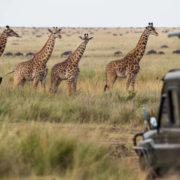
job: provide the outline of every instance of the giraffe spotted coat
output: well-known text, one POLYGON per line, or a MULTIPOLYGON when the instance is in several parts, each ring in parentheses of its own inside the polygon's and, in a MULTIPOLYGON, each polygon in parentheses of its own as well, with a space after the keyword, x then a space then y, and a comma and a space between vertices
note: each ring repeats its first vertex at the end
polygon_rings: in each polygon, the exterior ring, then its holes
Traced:
POLYGON ((8 26, 6 26, 6 29, 1 33, 0 40, 0 55, 1 57, 5 49, 8 37, 20 37, 15 31, 8 26))
POLYGON ((72 84, 73 86, 73 91, 76 92, 76 88, 78 75, 80 71, 78 65, 81 58, 86 48, 87 43, 92 39, 92 37, 90 38, 89 39, 88 34, 84 34, 84 38, 80 37, 83 41, 73 53, 64 61, 54 65, 52 68, 51 75, 51 83, 50 92, 54 93, 57 91, 58 87, 62 80, 67 80, 68 88, 68 94, 71 95, 72 84))
POLYGON ((144 54, 148 38, 150 34, 155 35, 157 36, 158 34, 153 26, 153 23, 149 23, 149 24, 145 29, 142 34, 135 48, 128 53, 127 54, 124 58, 117 60, 112 61, 106 65, 106 84, 104 88, 104 91, 106 91, 106 88, 111 89, 117 78, 118 77, 123 78, 127 78, 126 86, 126 90, 128 90, 130 85, 131 85, 133 91, 136 77, 140 69, 139 63, 142 58, 144 54))
POLYGON ((25 81, 33 81, 33 87, 36 89, 39 82, 40 81, 42 86, 44 89, 45 91, 45 80, 48 70, 46 66, 46 64, 50 57, 52 53, 55 43, 55 39, 57 38, 61 38, 61 34, 60 33, 61 29, 57 28, 53 28, 53 31, 49 29, 48 29, 50 32, 51 33, 47 41, 44 46, 39 52, 35 54, 33 58, 29 60, 18 64, 15 68, 13 72, 14 72, 14 88, 15 88, 20 85, 24 86, 25 81))

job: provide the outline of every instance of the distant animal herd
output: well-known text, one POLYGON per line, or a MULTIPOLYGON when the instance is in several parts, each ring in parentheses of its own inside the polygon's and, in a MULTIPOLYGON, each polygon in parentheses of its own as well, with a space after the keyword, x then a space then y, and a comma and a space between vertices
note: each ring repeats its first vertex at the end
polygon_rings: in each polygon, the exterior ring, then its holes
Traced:
MULTIPOLYGON (((9 74, 14 73, 14 83, 13 88, 19 87, 24 85, 26 81, 33 81, 33 86, 35 90, 40 82, 42 87, 45 92, 46 77, 48 73, 48 69, 46 65, 51 56, 55 44, 55 40, 58 38, 61 39, 61 35, 62 33, 60 28, 56 27, 52 29, 48 29, 50 35, 48 39, 43 47, 39 52, 35 53, 29 52, 25 54, 18 52, 15 53, 7 52, 3 56, 28 56, 32 57, 30 60, 22 62, 16 65, 13 70, 2 77, 0 77, 0 84, 2 79, 9 74)), ((141 34, 140 38, 135 48, 130 51, 122 58, 109 62, 106 66, 105 72, 106 76, 106 83, 104 87, 104 91, 112 89, 115 82, 118 77, 123 78, 127 78, 126 85, 126 90, 129 90, 129 86, 133 91, 137 75, 140 69, 139 63, 143 56, 144 55, 149 36, 150 35, 159 36, 153 25, 153 23, 149 23, 148 25, 141 34)), ((70 95, 76 92, 76 88, 77 84, 78 76, 80 72, 79 66, 79 62, 84 52, 89 41, 93 39, 93 37, 89 37, 86 33, 83 37, 79 36, 82 41, 78 47, 73 51, 66 51, 61 54, 61 57, 67 57, 65 61, 57 63, 53 66, 51 70, 50 84, 50 93, 56 93, 59 85, 64 80, 66 80, 68 85, 68 94, 70 95)), ((8 37, 21 37, 15 31, 8 26, 6 26, 5 30, 1 33, 0 38, 0 57, 3 53, 7 42, 8 37)), ((164 54, 163 50, 158 52, 154 50, 147 51, 147 55, 154 54, 164 54)), ((123 54, 120 50, 113 53, 115 57, 122 56, 123 54)), ((180 55, 180 50, 177 50, 172 52, 180 55)), ((168 45, 162 45, 161 48, 168 48, 168 45)), ((117 36, 117 34, 113 34, 113 36, 117 36)))

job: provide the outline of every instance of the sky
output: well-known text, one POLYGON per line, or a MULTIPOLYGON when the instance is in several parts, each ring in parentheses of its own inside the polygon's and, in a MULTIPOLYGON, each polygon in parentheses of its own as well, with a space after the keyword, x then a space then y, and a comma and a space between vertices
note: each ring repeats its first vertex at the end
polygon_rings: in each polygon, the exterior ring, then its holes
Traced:
POLYGON ((1 9, 0 14, 0 26, 11 25, 9 26, 42 27, 50 27, 54 26, 63 27, 142 27, 146 26, 149 22, 153 22, 155 27, 180 27, 180 0, 0 0, 1 9))

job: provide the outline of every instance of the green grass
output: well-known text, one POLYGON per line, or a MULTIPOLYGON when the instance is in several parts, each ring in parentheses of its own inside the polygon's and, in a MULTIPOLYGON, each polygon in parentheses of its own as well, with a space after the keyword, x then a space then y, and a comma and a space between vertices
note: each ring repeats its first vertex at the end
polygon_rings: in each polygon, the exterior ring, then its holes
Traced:
MULTIPOLYGON (((125 92, 126 79, 118 79, 110 92, 104 93, 103 89, 106 82, 105 75, 105 70, 106 64, 110 61, 118 58, 113 56, 114 52, 120 50, 124 55, 129 51, 134 48, 141 34, 134 33, 134 31, 142 31, 143 29, 118 28, 114 29, 77 29, 63 28, 62 40, 57 39, 52 56, 47 64, 49 71, 47 78, 47 89, 45 94, 39 87, 35 92, 32 87, 32 82, 26 83, 25 87, 13 90, 13 74, 4 78, 0 87, 0 176, 5 179, 15 177, 25 179, 53 179, 99 179, 144 179, 144 174, 139 171, 136 156, 133 152, 132 147, 132 138, 134 133, 143 129, 142 107, 146 107, 148 116, 157 116, 162 84, 161 79, 166 72, 171 68, 179 67, 179 55, 172 54, 173 50, 179 49, 180 45, 179 39, 175 38, 168 38, 166 33, 162 33, 163 28, 158 28, 159 37, 150 36, 146 51, 153 49, 157 51, 163 50, 166 55, 144 55, 140 63, 141 68, 136 80, 135 88, 135 92, 125 92), (94 39, 88 43, 86 51, 79 64, 80 72, 77 84, 77 93, 70 97, 67 94, 67 84, 63 82, 55 95, 49 93, 50 81, 50 70, 53 65, 66 59, 59 57, 61 53, 68 50, 73 50, 79 45, 81 41, 78 36, 91 31, 93 33, 94 39), (109 148, 114 147, 114 143, 124 145, 131 153, 118 155, 112 158, 109 154, 109 148), (161 49, 160 46, 165 44, 168 45, 169 49, 161 49), (113 36, 112 33, 123 34, 123 36, 113 36), (69 129, 64 132, 59 126, 69 129), (98 132, 98 137, 94 137, 93 134, 98 132), (99 137, 102 141, 96 141, 99 137), (76 34, 78 30, 81 34, 76 34)), ((9 38, 5 51, 16 52, 20 51, 25 54, 30 51, 35 52, 40 50, 48 38, 47 29, 41 28, 37 34, 42 34, 42 38, 37 38, 32 34, 35 30, 31 28, 24 29, 16 28, 18 32, 23 38, 9 38)), ((13 69, 18 63, 29 59, 28 57, 8 57, 2 56, 0 62, 0 77, 13 69)))
POLYGON ((109 146, 100 144, 98 144, 96 140, 92 138, 88 140, 80 136, 80 132, 67 135, 65 130, 61 129, 61 132, 55 125, 54 127, 46 124, 29 123, 25 125, 19 124, 19 127, 11 126, 5 124, 0 127, 0 139, 1 143, 0 150, 0 178, 11 178, 20 177, 18 178, 31 177, 36 176, 40 177, 53 176, 64 179, 119 179, 123 178, 124 180, 129 179, 138 179, 139 175, 130 175, 134 169, 125 167, 128 163, 127 159, 125 162, 122 158, 116 159, 112 159, 109 152, 109 146))
POLYGON ((117 91, 106 93, 103 92, 96 95, 88 94, 82 92, 78 92, 76 96, 70 97, 63 95, 62 91, 56 95, 52 95, 48 93, 37 92, 24 88, 17 90, 13 91, 8 89, 1 91, 0 98, 0 121, 19 122, 33 121, 48 122, 75 123, 102 123, 112 125, 119 125, 125 123, 132 123, 132 125, 139 125, 143 123, 141 116, 142 105, 146 106, 148 112, 151 111, 155 112, 156 115, 159 104, 158 105, 159 98, 157 94, 150 98, 147 94, 140 94, 137 92, 136 94, 119 92, 117 91))

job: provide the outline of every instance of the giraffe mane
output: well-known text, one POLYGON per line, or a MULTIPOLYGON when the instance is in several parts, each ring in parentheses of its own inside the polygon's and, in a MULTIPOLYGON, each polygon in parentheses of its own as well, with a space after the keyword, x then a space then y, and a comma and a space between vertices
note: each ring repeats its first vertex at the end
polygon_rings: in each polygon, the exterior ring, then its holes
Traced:
POLYGON ((52 34, 51 34, 46 42, 40 51, 34 54, 34 57, 40 54, 46 47, 51 38, 52 34))

